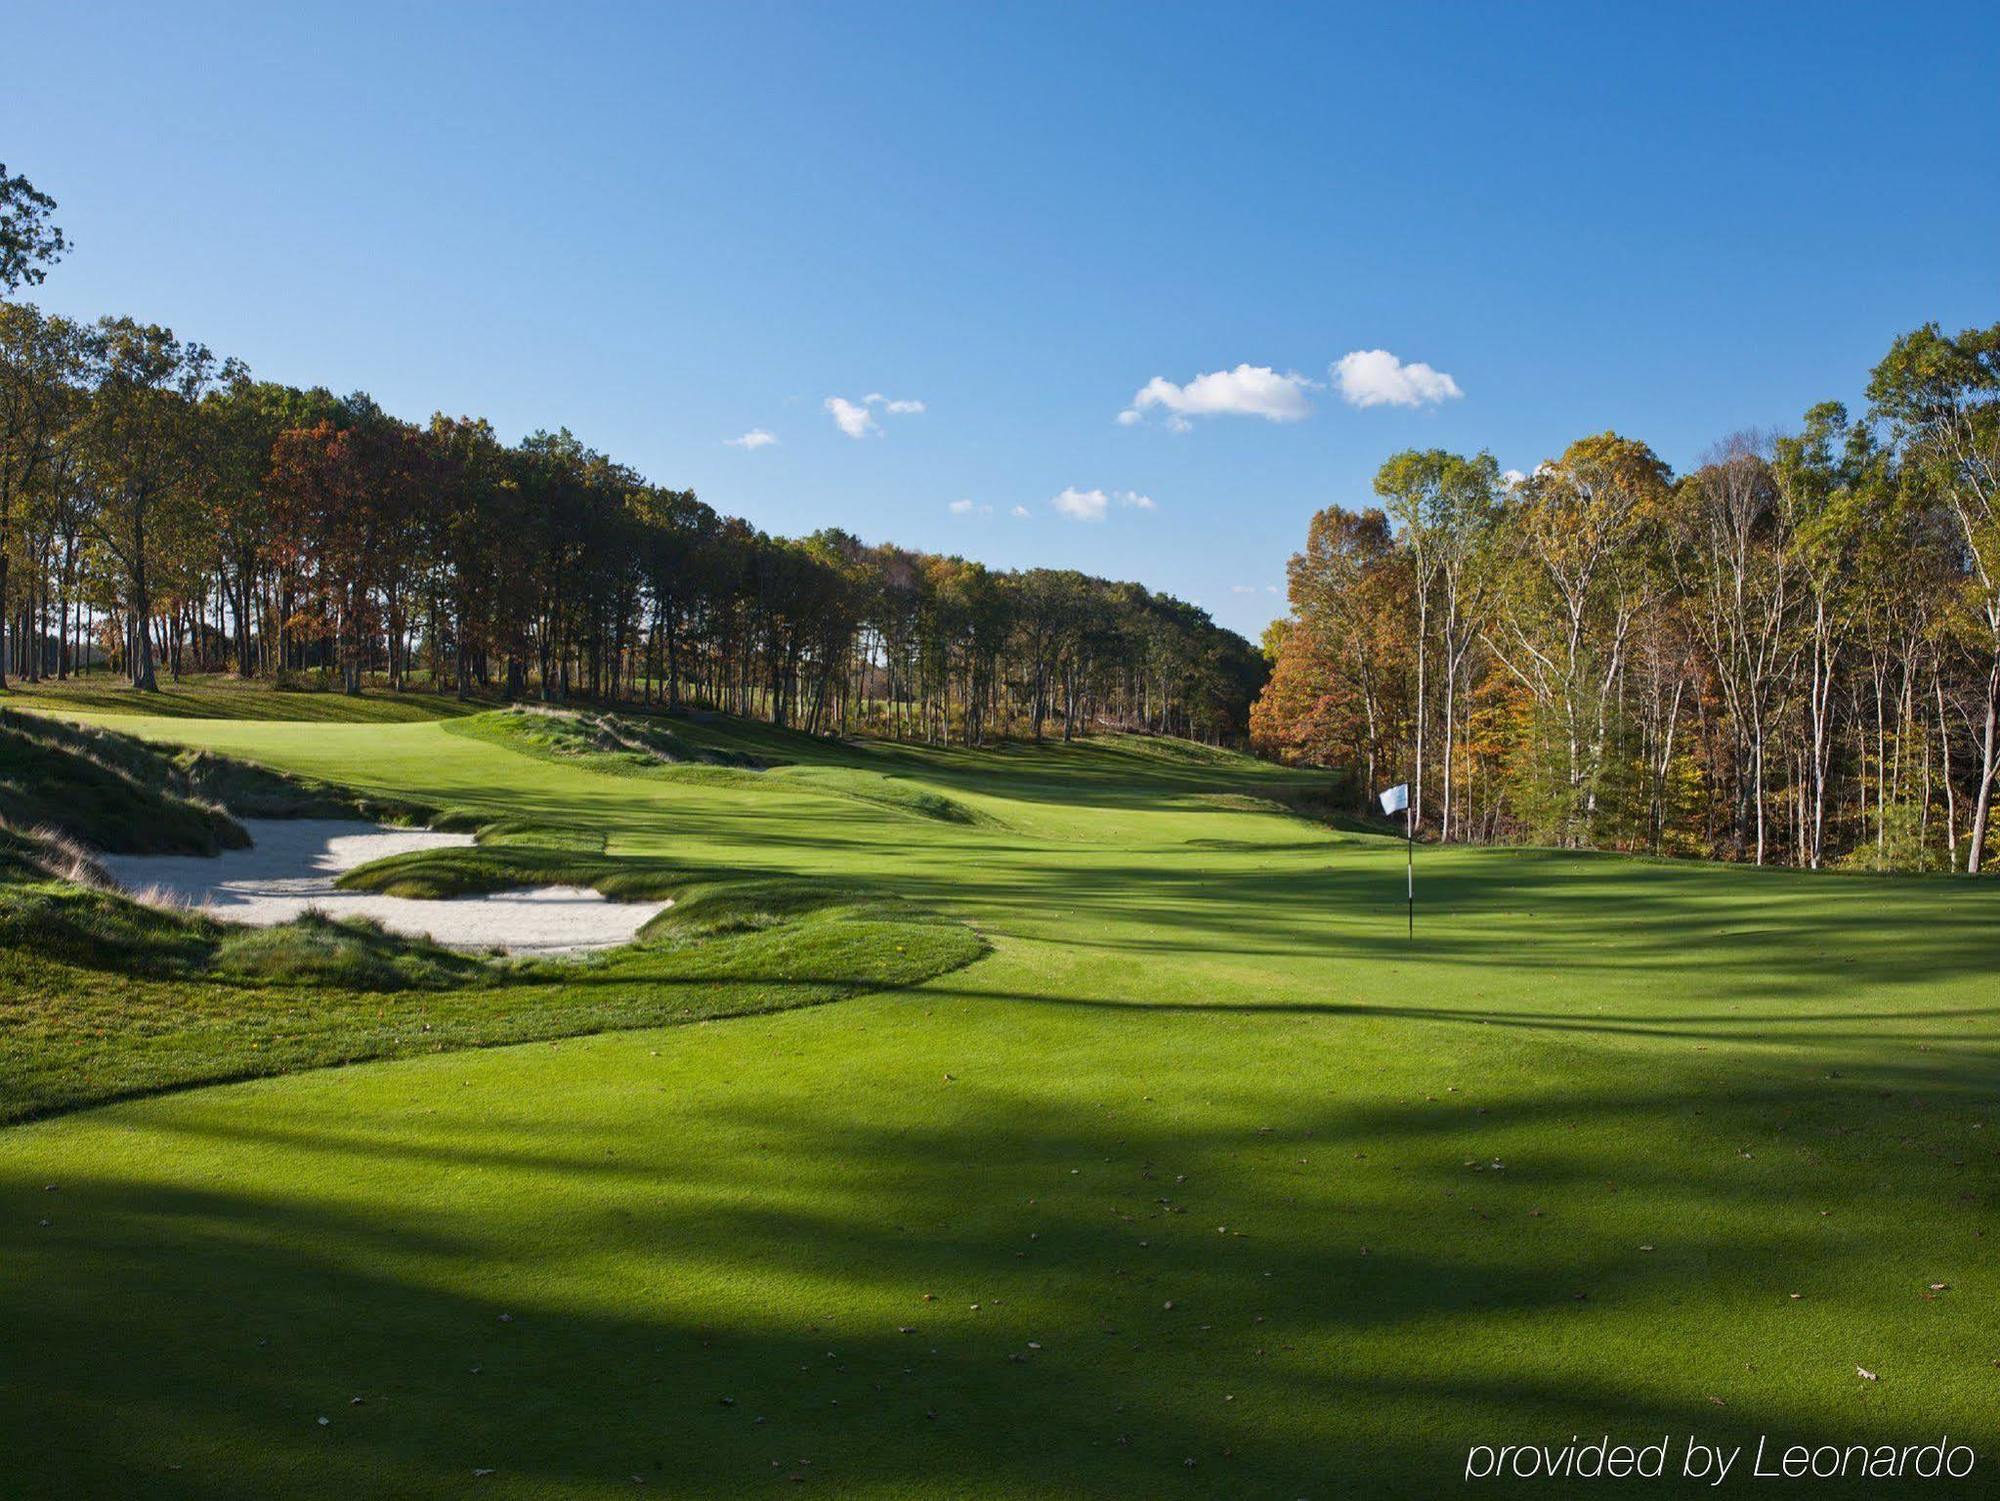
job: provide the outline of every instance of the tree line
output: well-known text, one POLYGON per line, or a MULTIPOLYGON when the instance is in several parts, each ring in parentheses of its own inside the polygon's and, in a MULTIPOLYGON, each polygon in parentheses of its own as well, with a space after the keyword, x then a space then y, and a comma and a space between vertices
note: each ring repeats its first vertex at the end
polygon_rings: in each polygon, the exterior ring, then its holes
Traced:
MULTIPOLYGON (((1196 606, 1134 585, 1051 568, 1009 572, 827 530, 797 540, 768 535, 557 431, 506 444, 485 420, 438 414, 422 425, 391 416, 369 398, 254 380, 243 365, 160 326, 112 316, 87 324, 0 299, 0 678, 61 678, 100 664, 147 691, 165 674, 231 671, 244 677, 478 694, 718 708, 821 734, 865 729, 940 743, 1118 727, 1216 740, 1239 737, 1267 668, 1261 653, 1196 606)), ((19 211, 1 219, 0 296, 33 282, 66 244, 45 222, 52 203, 0 168, 0 200, 19 211)))
POLYGON ((1267 635, 1274 675, 1252 712, 1253 744, 1291 760, 1353 768, 1360 799, 1386 782, 1409 781, 1416 827, 1439 840, 1514 840, 1794 864, 1980 870, 1986 857, 2000 737, 2000 325, 1950 335, 1931 324, 1898 338, 1872 373, 1862 414, 1831 401, 1811 408, 1795 432, 1733 435, 1680 476, 1642 442, 1612 433, 1581 439, 1528 475, 1502 474, 1488 453, 1401 452, 1378 471, 1374 506, 1320 511, 1289 568, 1290 614, 1267 635))

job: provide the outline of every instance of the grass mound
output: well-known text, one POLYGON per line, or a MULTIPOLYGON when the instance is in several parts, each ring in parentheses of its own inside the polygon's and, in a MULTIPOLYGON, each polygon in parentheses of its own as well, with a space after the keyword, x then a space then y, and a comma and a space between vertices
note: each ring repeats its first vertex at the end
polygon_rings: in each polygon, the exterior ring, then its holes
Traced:
POLYGON ((522 825, 487 825, 477 845, 415 851, 378 860, 343 873, 338 884, 345 889, 424 899, 442 899, 537 886, 587 886, 614 900, 673 902, 643 929, 642 938, 699 938, 766 929, 813 915, 862 921, 926 921, 929 915, 920 907, 855 881, 730 868, 696 867, 658 856, 605 855, 602 838, 522 825))
POLYGON ((1207 768, 1267 769, 1266 764, 1242 752, 1174 736, 1115 733, 1091 738, 1090 743, 1110 747, 1163 764, 1207 768))
POLYGON ((207 750, 176 751, 115 731, 0 709, 0 819, 18 829, 47 828, 108 853, 211 855, 251 843, 237 818, 361 818, 398 823, 423 822, 429 810, 411 801, 358 795, 327 782, 287 775, 207 750))
POLYGON ((586 762, 595 770, 650 770, 663 766, 689 764, 753 768, 766 764, 760 759, 742 752, 696 743, 663 724, 629 715, 537 706, 517 706, 455 722, 453 731, 543 757, 586 762))
POLYGON ((390 824, 428 824, 432 811, 424 805, 405 800, 360 794, 330 783, 281 774, 255 764, 201 749, 176 753, 172 762, 197 797, 221 805, 236 817, 291 819, 355 818, 390 824))
MULTIPOLYGON (((686 731, 630 716, 538 707, 518 707, 453 723, 450 731, 531 754, 615 774, 662 774, 686 784, 756 790, 766 775, 792 785, 865 803, 904 815, 966 825, 989 821, 958 800, 880 770, 819 760, 789 764, 724 743, 742 733, 733 723, 691 721, 686 731)), ((814 740, 806 747, 825 755, 829 744, 814 740)), ((773 730, 766 737, 784 737, 786 732, 773 730)), ((845 760, 834 747, 834 760, 845 760)))
POLYGON ((259 929, 218 922, 205 915, 130 897, 95 880, 80 851, 58 835, 0 829, 0 947, 78 970, 184 980, 217 978, 273 983, 334 985, 367 992, 439 988, 471 982, 488 970, 481 961, 422 940, 400 937, 368 921, 336 921, 312 912, 292 923, 259 929))
POLYGON ((489 967, 478 959, 423 940, 395 935, 368 919, 333 920, 320 913, 309 912, 293 922, 266 928, 228 930, 210 965, 213 973, 238 979, 293 985, 332 986, 345 990, 372 993, 456 988, 487 976, 489 967))
POLYGON ((71 852, 50 836, 0 829, 0 950, 17 955, 35 955, 78 969, 156 976, 186 976, 198 972, 217 947, 217 926, 198 917, 133 901, 112 891, 67 878, 78 871, 65 867, 71 852))
POLYGON ((886 773, 847 767, 796 765, 778 768, 768 775, 790 783, 875 805, 904 815, 966 825, 994 822, 970 807, 946 795, 886 773))
POLYGON ((137 854, 208 854, 249 845, 249 836, 225 809, 206 797, 169 754, 127 736, 0 709, 0 817, 18 829, 47 826, 104 851, 137 854))

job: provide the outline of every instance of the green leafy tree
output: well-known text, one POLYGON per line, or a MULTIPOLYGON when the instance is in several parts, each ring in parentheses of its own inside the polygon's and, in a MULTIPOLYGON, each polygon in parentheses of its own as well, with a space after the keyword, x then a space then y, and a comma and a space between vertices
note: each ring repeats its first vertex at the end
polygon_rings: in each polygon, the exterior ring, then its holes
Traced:
POLYGON ((50 218, 58 206, 54 199, 35 188, 26 176, 9 173, 4 163, 0 163, 0 294, 11 294, 24 285, 39 285, 45 280, 46 272, 71 246, 50 218))

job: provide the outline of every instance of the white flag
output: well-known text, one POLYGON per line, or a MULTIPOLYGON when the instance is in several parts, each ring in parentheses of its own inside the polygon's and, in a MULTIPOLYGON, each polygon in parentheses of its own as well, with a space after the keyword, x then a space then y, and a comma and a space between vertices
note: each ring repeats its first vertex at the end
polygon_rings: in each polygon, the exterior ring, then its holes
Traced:
POLYGON ((1399 784, 1379 794, 1379 800, 1384 814, 1388 815, 1403 811, 1408 807, 1408 784, 1399 784))

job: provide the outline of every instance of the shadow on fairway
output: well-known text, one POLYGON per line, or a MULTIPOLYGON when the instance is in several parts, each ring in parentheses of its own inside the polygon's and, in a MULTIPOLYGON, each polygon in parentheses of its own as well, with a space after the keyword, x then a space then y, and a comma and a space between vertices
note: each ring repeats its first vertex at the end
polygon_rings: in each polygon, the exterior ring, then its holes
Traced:
MULTIPOLYGON (((583 1494, 629 1487, 634 1474, 676 1497, 742 1497, 799 1475, 820 1492, 1007 1496, 1434 1496, 1455 1489, 1467 1441, 1563 1442, 1572 1433, 1922 1442, 1907 1407, 1856 1411, 1835 1434, 1808 1396, 1828 1357, 1785 1287, 1852 1285, 1873 1253, 1819 1218, 1824 1185, 1811 1165, 1737 1159, 1732 1143, 1769 1136, 1771 1111, 1816 1108, 1778 1091, 1711 1089, 1694 1121, 1678 1088, 1603 1090, 1474 1123, 1471 1107, 1324 1105, 1269 1133, 1251 1124, 1181 1128, 1128 1093, 1093 1111, 970 1083, 924 1126, 890 1129, 808 1106, 744 1103, 702 1124, 713 1151, 691 1154, 671 1129, 580 1152, 594 1118, 518 1119, 506 1104, 426 1122, 423 1145, 393 1126, 254 1125, 192 1102, 130 1123, 171 1158, 184 1145, 258 1159, 272 1188, 254 1195, 75 1167, 53 1195, 13 1174, 0 1180, 0 1321, 8 1329, 7 1409, 36 1441, 8 1459, 18 1493, 227 1498, 457 1494, 485 1469, 493 1493, 583 1494), (1661 1224, 1646 1252, 1575 1204, 1617 1193, 1705 1205, 1699 1220, 1661 1224), (1693 1295, 1755 1358, 1703 1363, 1658 1342, 1693 1295), (1643 1145, 1660 1128, 1714 1148, 1716 1166, 1692 1183, 1643 1145), (1461 1159, 1470 1128, 1513 1142, 1524 1124, 1540 1131, 1503 1173, 1461 1159), (504 1197, 460 1201, 460 1186, 499 1178, 504 1197), (1548 1133, 1567 1113, 1577 1137, 1548 1133)), ((1910 1179, 1840 1211, 1878 1225, 1934 1214, 1929 1182, 1910 1179)), ((1973 1421, 1970 1393, 1932 1402, 1933 1428, 1973 1421)), ((1905 1110, 1893 1125, 1929 1140, 1937 1133, 1905 1110)))

